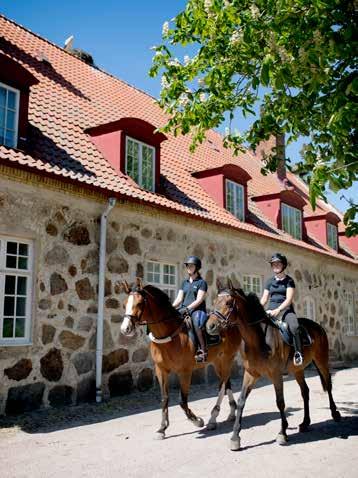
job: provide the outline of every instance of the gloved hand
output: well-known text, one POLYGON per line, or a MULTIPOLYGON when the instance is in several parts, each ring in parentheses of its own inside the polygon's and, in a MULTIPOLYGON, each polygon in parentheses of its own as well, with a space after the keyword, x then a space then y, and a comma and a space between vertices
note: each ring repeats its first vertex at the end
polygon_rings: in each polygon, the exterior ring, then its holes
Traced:
POLYGON ((190 315, 190 311, 187 307, 183 306, 178 309, 179 314, 184 317, 188 315, 190 315))

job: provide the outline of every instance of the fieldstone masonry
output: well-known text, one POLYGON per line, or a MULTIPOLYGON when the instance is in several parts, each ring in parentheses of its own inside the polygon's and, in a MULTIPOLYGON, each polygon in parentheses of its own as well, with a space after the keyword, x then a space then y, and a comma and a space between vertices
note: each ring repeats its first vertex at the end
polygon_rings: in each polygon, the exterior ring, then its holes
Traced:
MULTIPOLYGON (((0 413, 20 413, 45 406, 57 406, 95 399, 95 363, 98 280, 99 218, 105 207, 105 203, 93 198, 70 195, 0 178, 0 234, 33 240, 34 248, 33 293, 31 344, 24 346, 0 346, 0 413)), ((135 337, 123 337, 120 332, 126 296, 120 286, 122 279, 132 283, 136 276, 145 277, 145 263, 149 260, 167 262, 178 266, 178 284, 183 278, 182 260, 188 254, 198 254, 203 260, 203 275, 209 284, 208 303, 209 307, 216 295, 215 281, 230 278, 236 286, 240 285, 244 274, 259 274, 264 280, 270 273, 267 261, 273 251, 280 250, 289 257, 289 272, 295 279, 297 287, 296 307, 299 314, 303 312, 302 301, 307 294, 315 300, 317 321, 327 329, 330 346, 336 356, 351 359, 358 357, 358 337, 347 337, 344 332, 345 303, 344 295, 347 290, 357 295, 357 265, 269 239, 234 231, 142 206, 121 202, 115 207, 108 222, 105 293, 103 384, 106 396, 122 395, 133 390, 146 390, 154 385, 153 369, 148 348, 148 342, 143 330, 139 330, 135 337)), ((193 382, 198 383, 214 380, 213 367, 195 371, 193 382)), ((232 373, 238 374, 237 364, 232 373)))

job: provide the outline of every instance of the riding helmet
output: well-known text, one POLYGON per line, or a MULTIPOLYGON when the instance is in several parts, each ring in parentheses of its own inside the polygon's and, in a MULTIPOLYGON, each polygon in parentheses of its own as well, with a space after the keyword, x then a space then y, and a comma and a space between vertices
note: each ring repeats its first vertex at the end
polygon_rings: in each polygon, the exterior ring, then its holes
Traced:
POLYGON ((197 267, 197 270, 201 269, 202 265, 200 258, 199 258, 196 256, 189 256, 184 263, 184 265, 193 264, 197 267))
POLYGON ((286 268, 288 264, 287 257, 280 253, 275 253, 271 258, 269 262, 271 264, 274 262, 280 261, 283 265, 285 269, 286 268))

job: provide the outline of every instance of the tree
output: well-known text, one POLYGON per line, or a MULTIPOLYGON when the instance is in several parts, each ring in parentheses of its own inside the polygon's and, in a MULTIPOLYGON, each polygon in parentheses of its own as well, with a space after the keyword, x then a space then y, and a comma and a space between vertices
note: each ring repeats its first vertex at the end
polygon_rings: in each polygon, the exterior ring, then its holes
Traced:
MULTIPOLYGON (((192 148, 204 140, 206 131, 229 121, 223 142, 236 153, 245 147, 256 148, 260 141, 268 139, 271 134, 285 134, 288 143, 296 140, 301 136, 309 136, 309 142, 303 149, 300 161, 289 168, 309 182, 310 202, 314 208, 319 197, 325 200, 326 186, 335 192, 347 189, 357 178, 358 167, 357 152, 357 94, 358 90, 357 57, 358 43, 356 38, 357 13, 354 9, 354 1, 333 0, 188 0, 185 10, 163 25, 163 44, 153 47, 155 51, 150 76, 161 74, 161 91, 159 103, 170 116, 163 130, 179 134, 192 133, 192 148), (261 113, 254 117, 248 129, 242 133, 233 129, 238 112, 245 116, 255 115, 254 108, 261 113), (173 50, 178 51, 179 45, 195 52, 181 61, 174 57, 173 50)), ((358 205, 352 201, 344 217, 347 235, 358 234, 358 224, 355 219, 358 212, 358 205)), ((264 163, 263 174, 277 170, 278 154, 271 154, 264 163)))

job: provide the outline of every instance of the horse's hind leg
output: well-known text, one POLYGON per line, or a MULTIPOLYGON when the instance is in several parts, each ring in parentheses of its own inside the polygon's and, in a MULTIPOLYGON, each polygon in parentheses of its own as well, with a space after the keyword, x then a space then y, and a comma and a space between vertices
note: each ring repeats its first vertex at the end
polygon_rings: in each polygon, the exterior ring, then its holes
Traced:
POLYGON ((217 424, 216 419, 220 412, 220 407, 225 394, 226 383, 225 382, 221 382, 219 388, 219 394, 217 400, 217 401, 211 412, 211 415, 209 421, 207 425, 207 430, 215 430, 217 426, 217 424))
POLYGON ((237 413, 233 429, 233 433, 230 440, 230 450, 236 451, 240 449, 240 436, 242 416, 244 407, 248 396, 257 380, 257 377, 252 376, 249 372, 245 370, 243 380, 241 391, 238 403, 237 413))
POLYGON ((283 380, 282 375, 278 375, 273 381, 274 386, 276 395, 276 403, 281 415, 281 429, 276 439, 276 442, 281 445, 285 445, 288 440, 287 436, 286 431, 288 427, 288 424, 285 413, 285 406, 283 388, 283 380))
POLYGON ((159 429, 157 430, 156 435, 156 439, 161 439, 165 438, 165 431, 169 425, 168 407, 169 401, 169 373, 156 366, 155 368, 158 381, 160 386, 161 392, 162 418, 161 425, 159 429))
POLYGON ((333 420, 337 422, 341 420, 341 416, 339 411, 337 410, 336 405, 333 398, 332 391, 332 384, 331 375, 329 371, 328 360, 324 360, 320 357, 315 357, 314 362, 320 377, 321 383, 324 390, 328 392, 330 409, 333 420))
POLYGON ((301 390, 301 394, 304 402, 304 417, 303 421, 299 426, 299 432, 303 432, 307 431, 309 426, 311 422, 310 418, 309 403, 309 389, 305 380, 304 374, 304 370, 299 370, 295 372, 295 376, 296 380, 299 385, 301 390))
POLYGON ((188 398, 191 381, 192 372, 189 372, 179 374, 179 378, 181 394, 181 401, 180 406, 184 411, 187 417, 195 426, 200 427, 204 427, 204 420, 201 418, 196 416, 191 410, 188 406, 188 398))

